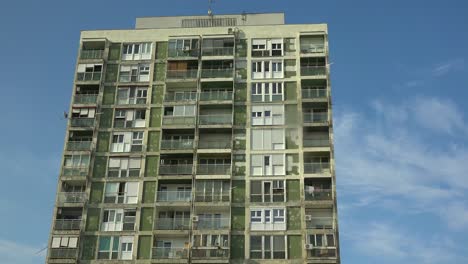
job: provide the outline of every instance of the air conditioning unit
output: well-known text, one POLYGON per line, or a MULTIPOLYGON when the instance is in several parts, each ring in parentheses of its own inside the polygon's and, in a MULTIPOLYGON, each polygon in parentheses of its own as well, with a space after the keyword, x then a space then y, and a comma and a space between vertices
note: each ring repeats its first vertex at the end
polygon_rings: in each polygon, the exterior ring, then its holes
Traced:
POLYGON ((313 245, 311 244, 305 244, 305 249, 307 250, 309 250, 313 249, 313 245))
POLYGON ((310 215, 305 215, 305 221, 311 221, 312 220, 312 216, 310 215))
POLYGON ((198 222, 199 221, 199 217, 197 216, 192 216, 192 221, 194 222, 198 222))

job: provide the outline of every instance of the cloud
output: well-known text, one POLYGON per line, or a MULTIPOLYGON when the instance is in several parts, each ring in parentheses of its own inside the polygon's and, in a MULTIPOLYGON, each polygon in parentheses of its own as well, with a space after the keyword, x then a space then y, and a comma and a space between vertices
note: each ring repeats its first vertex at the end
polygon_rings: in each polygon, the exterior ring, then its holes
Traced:
POLYGON ((445 62, 439 63, 432 67, 422 67, 418 69, 412 70, 410 73, 409 80, 401 82, 394 87, 401 88, 413 88, 420 87, 427 84, 430 84, 434 79, 442 77, 452 72, 456 71, 463 70, 465 65, 465 60, 462 58, 458 58, 450 60, 445 62))
POLYGON ((436 77, 439 77, 448 74, 450 71, 455 70, 462 69, 464 66, 464 60, 460 58, 443 63, 439 64, 432 69, 432 75, 436 77))
POLYGON ((46 254, 46 251, 41 251, 41 248, 25 244, 20 244, 16 242, 2 239, 0 237, 0 258, 2 263, 7 264, 31 264, 44 263, 46 254))

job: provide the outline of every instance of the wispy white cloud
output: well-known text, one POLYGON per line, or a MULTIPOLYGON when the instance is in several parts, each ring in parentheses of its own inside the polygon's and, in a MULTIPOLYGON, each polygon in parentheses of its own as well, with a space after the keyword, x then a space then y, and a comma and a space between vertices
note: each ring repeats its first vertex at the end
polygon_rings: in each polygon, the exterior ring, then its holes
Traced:
POLYGON ((45 259, 46 251, 41 251, 41 247, 35 247, 30 245, 18 243, 13 241, 5 240, 0 238, 0 257, 1 263, 8 264, 31 264, 44 263, 45 259))
POLYGON ((462 69, 464 65, 464 61, 462 58, 458 58, 444 63, 441 63, 435 66, 432 70, 432 74, 437 77, 442 76, 448 73, 453 70, 455 70, 462 69))

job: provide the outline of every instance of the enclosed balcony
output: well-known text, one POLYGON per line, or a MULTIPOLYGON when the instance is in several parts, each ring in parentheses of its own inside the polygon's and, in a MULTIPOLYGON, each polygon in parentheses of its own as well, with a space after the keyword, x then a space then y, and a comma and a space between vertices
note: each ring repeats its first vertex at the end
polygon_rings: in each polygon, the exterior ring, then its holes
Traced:
POLYGON ((324 57, 320 57, 316 58, 301 58, 300 67, 301 65, 301 75, 304 76, 311 76, 315 77, 326 78, 327 72, 326 61, 324 57))
POLYGON ((331 178, 321 178, 315 179, 317 178, 310 179, 310 178, 304 180, 304 188, 305 200, 313 202, 318 201, 332 201, 332 197, 331 178))
POLYGON ((65 155, 64 158, 64 163, 62 169, 62 176, 67 177, 85 177, 88 175, 89 169, 89 165, 90 157, 88 154, 84 155, 80 154, 74 154, 72 155, 65 155))
POLYGON ((155 236, 153 240, 152 259, 185 259, 188 258, 189 238, 185 235, 180 235, 179 234, 175 235, 167 236, 163 235, 159 235, 155 236))
POLYGON ((329 152, 316 152, 312 153, 305 153, 304 158, 304 173, 309 174, 330 174, 331 171, 330 166, 330 156, 329 152))
POLYGON ((327 126, 329 121, 329 118, 328 107, 327 103, 303 103, 303 121, 305 125, 322 126, 327 126))
POLYGON ((233 118, 232 113, 232 106, 214 105, 205 105, 200 107, 199 125, 220 126, 231 126, 233 118))
POLYGON ((59 247, 55 248, 50 248, 49 251, 49 258, 52 259, 74 259, 77 257, 78 249, 76 248, 70 248, 64 247, 62 248, 59 247))
POLYGON ((196 106, 191 104, 183 105, 165 106, 164 109, 164 113, 162 123, 166 126, 191 126, 195 125, 196 106))
POLYGON ((252 57, 262 57, 279 56, 283 56, 284 47, 283 44, 283 39, 252 39, 252 54, 251 52, 252 57))
POLYGON ((193 157, 190 155, 163 155, 160 160, 159 173, 161 175, 191 175, 193 167, 193 157))
POLYGON ((97 99, 99 92, 99 86, 97 85, 81 85, 76 87, 75 93, 73 101, 74 104, 83 104, 81 105, 95 104, 97 103, 97 99))
POLYGON ((233 78, 234 73, 233 62, 232 60, 215 60, 211 61, 203 61, 202 64, 202 70, 201 77, 204 78, 233 78))
POLYGON ((202 210, 203 211, 198 210, 197 215, 193 219, 193 228, 196 230, 224 230, 230 228, 230 220, 231 220, 230 216, 229 211, 223 211, 211 210, 211 208, 207 208, 202 210))
POLYGON ((190 202, 192 199, 192 190, 190 181, 186 181, 181 180, 177 184, 167 183, 160 183, 157 192, 157 202, 190 202))
POLYGON ((309 229, 333 229, 334 227, 333 211, 332 208, 325 208, 321 209, 306 209, 305 216, 306 224, 306 228, 309 229))
POLYGON ((155 221, 154 230, 189 230, 191 227, 190 209, 186 211, 181 211, 179 210, 175 212, 170 210, 166 210, 158 212, 158 217, 155 221))
POLYGON ((231 175, 231 162, 230 155, 218 155, 214 156, 210 155, 202 155, 204 156, 199 156, 197 172, 197 175, 231 175))
POLYGON ((105 46, 105 42, 103 41, 86 41, 82 43, 80 54, 80 60, 85 60, 102 59, 103 57, 105 46))
POLYGON ((85 191, 86 187, 85 183, 81 182, 63 182, 61 187, 61 191, 59 192, 58 193, 57 198, 57 202, 60 204, 76 204, 85 202, 86 196, 85 191))
POLYGON ((93 132, 91 131, 72 131, 69 133, 69 137, 66 147, 67 145, 67 151, 87 151, 91 150, 92 144, 93 132))
POLYGON ((304 127, 303 132, 303 144, 304 148, 319 148, 330 147, 330 138, 329 131, 328 127, 304 127))
POLYGON ((192 249, 192 257, 194 258, 207 259, 213 259, 211 258, 220 259, 228 259, 229 257, 230 249, 228 248, 195 248, 197 249, 192 249))
POLYGON ((325 79, 314 79, 310 80, 302 80, 301 86, 302 88, 302 99, 305 101, 325 101, 328 99, 327 82, 325 79))
POLYGON ((212 89, 203 89, 201 93, 200 94, 200 101, 232 101, 233 99, 233 95, 232 88, 230 89, 226 89, 220 88, 218 89, 214 88, 212 89))
POLYGON ((205 38, 202 42, 202 56, 233 56, 234 54, 234 38, 205 38))
POLYGON ((102 72, 102 64, 79 64, 77 70, 77 75, 76 80, 79 81, 99 81, 101 80, 102 72))
POLYGON ((185 58, 190 57, 195 58, 199 56, 200 44, 199 46, 200 41, 199 38, 186 38, 182 39, 170 39, 168 43, 168 58, 185 58))
POLYGON ((209 232, 193 235, 193 244, 191 252, 194 259, 224 259, 229 258, 229 247, 230 249, 229 240, 229 234, 214 234, 208 231, 209 232))
POLYGON ((164 97, 164 102, 193 102, 197 100, 197 94, 196 90, 167 90, 164 97))
POLYGON ((95 122, 95 118, 96 108, 87 108, 83 107, 79 108, 78 107, 74 107, 71 114, 70 119, 70 123, 71 127, 82 127, 87 128, 94 127, 95 122))
POLYGON ((172 62, 168 62, 166 78, 174 80, 179 79, 196 79, 198 76, 198 61, 170 61, 172 62))
POLYGON ((54 225, 54 230, 61 230, 59 231, 65 230, 69 231, 70 230, 80 230, 81 221, 82 215, 82 210, 81 206, 76 208, 58 208, 57 210, 57 214, 54 225))
POLYGON ((307 242, 306 246, 307 254, 307 258, 318 258, 322 259, 327 258, 337 258, 336 246, 335 235, 333 231, 326 231, 328 232, 312 233, 307 235, 307 242))
POLYGON ((300 48, 301 54, 307 55, 312 54, 320 54, 325 52, 325 36, 323 35, 311 35, 307 36, 305 35, 300 37, 300 48))
POLYGON ((227 180, 196 180, 195 188, 195 202, 204 203, 216 204, 217 203, 230 202, 230 191, 231 193, 230 182, 227 180))
POLYGON ((180 129, 175 130, 165 129, 163 132, 163 134, 161 142, 161 149, 164 150, 186 150, 193 149, 194 139, 194 131, 192 130, 178 130, 180 129))
POLYGON ((211 150, 216 150, 216 149, 220 150, 231 149, 232 147, 232 130, 223 128, 208 128, 204 129, 200 129, 199 132, 200 132, 199 136, 198 149, 211 150))

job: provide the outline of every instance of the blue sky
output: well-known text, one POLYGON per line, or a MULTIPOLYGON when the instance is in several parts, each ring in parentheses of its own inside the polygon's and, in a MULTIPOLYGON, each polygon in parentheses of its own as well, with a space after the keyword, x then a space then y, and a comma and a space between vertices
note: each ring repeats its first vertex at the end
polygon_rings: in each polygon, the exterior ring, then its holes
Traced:
MULTIPOLYGON (((218 0, 214 4, 214 13, 228 13, 285 11, 287 23, 329 23, 334 122, 341 246, 343 263, 468 263, 468 122, 467 93, 468 67, 468 1, 447 0, 443 2, 427 0, 281 1, 218 0)), ((0 160, 3 182, 0 186, 0 205, 3 211, 0 221, 0 262, 20 264, 43 263, 43 255, 34 253, 46 247, 66 124, 61 114, 69 105, 80 30, 133 28, 135 17, 144 16, 206 14, 207 1, 174 0, 170 1, 32 1, 16 0, 3 2, 0 11, 0 48, 2 52, 0 66, 1 85, 0 111, 4 113, 0 131, 0 160)))

